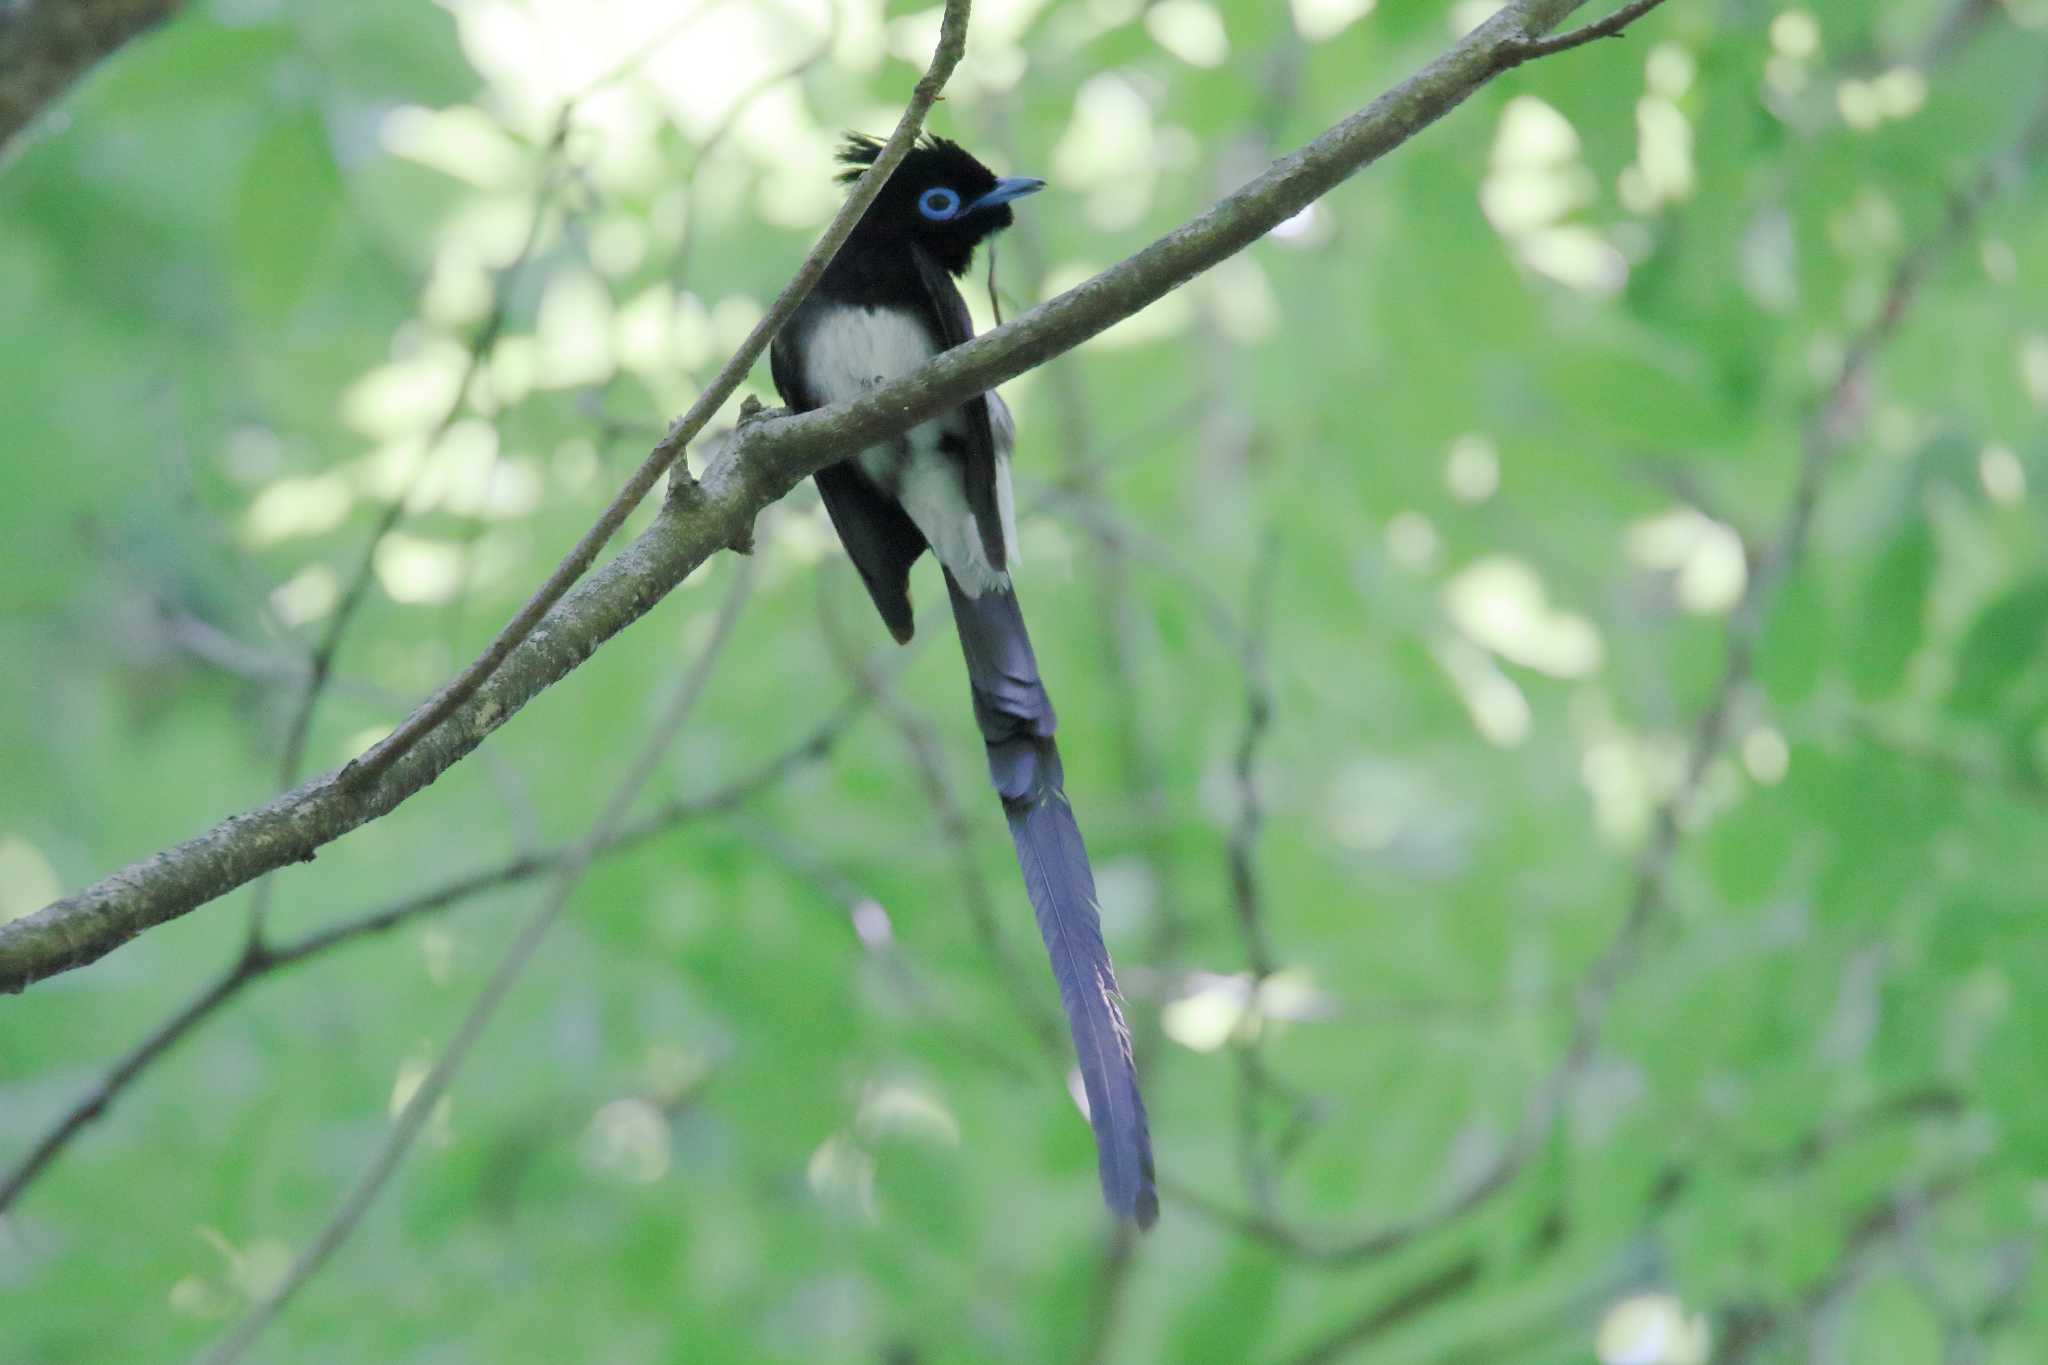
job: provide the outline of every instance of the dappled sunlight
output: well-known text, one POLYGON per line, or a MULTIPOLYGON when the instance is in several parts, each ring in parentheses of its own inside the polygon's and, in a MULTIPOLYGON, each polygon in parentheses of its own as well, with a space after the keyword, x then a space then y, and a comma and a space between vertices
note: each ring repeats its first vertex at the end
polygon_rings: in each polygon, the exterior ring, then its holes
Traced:
POLYGON ((1688 1310, 1677 1296, 1665 1292, 1637 1293, 1614 1302, 1601 1317, 1595 1348, 1600 1365, 1705 1365, 1710 1357, 1711 1332, 1704 1316, 1688 1310))
MULTIPOLYGON (((926 555, 909 572, 916 639, 894 646, 818 492, 723 463, 743 401, 782 402, 765 354, 688 442, 664 438, 761 319, 843 199, 841 134, 893 127, 940 31, 939 0, 464 0, 365 6, 241 0, 180 10, 74 86, 0 165, 0 277, 28 345, 11 361, 0 685, 0 926, 76 903, 105 959, 31 983, 0 1052, 0 1274, 27 1359, 190 1358, 247 1320, 342 1217, 358 1215, 250 1359, 412 1358, 456 1342, 480 1359, 1245 1360, 1565 1359, 1648 1365, 1830 1353, 1868 1365, 2029 1349, 2027 1178, 2048 968, 2039 940, 2048 617, 2039 510, 2048 475, 2044 174, 2010 154, 2033 107, 2048 0, 1775 0, 1755 10, 1676 0, 1567 52, 1503 45, 1451 108, 1425 83, 1380 108, 1421 111, 1305 208, 1229 226, 1247 244, 1129 316, 1087 315, 1001 387, 1016 422, 1017 583, 1148 1115, 1163 1211, 1146 1240, 1110 1223, 1057 961, 1094 947, 1034 915, 1031 892, 1078 851, 1019 852, 1005 820, 1061 813, 988 788, 991 688, 969 689, 943 576, 926 555), (650 455, 682 444, 713 505, 657 481, 482 690, 391 767, 360 763, 513 619, 650 455), (50 1132, 54 1155, 11 1197, 6 1181, 50 1132), (144 903, 157 855, 188 880, 144 903)), ((958 285, 981 330, 1126 262, 1443 53, 1502 0, 976 0, 963 59, 926 121, 1004 174, 1046 178, 958 285)))
POLYGON ((1445 612, 1467 638, 1512 662, 1558 678, 1578 678, 1600 668, 1604 652, 1598 629, 1585 616, 1553 606, 1543 581, 1532 565, 1508 556, 1490 556, 1461 569, 1444 587, 1445 612))
POLYGON ((1735 530, 1689 507, 1676 507, 1662 514, 1636 522, 1627 529, 1625 544, 1628 557, 1642 566, 1672 574, 1675 599, 1686 611, 1703 614, 1724 614, 1738 604, 1748 582, 1747 551, 1735 530))
POLYGON ((1481 188, 1481 208, 1524 265, 1575 291, 1603 298, 1619 291, 1627 279, 1628 262, 1598 229, 1566 219, 1592 204, 1598 183, 1582 159, 1580 138, 1562 113, 1537 97, 1522 95, 1508 102, 1496 132, 1489 173, 1481 188))

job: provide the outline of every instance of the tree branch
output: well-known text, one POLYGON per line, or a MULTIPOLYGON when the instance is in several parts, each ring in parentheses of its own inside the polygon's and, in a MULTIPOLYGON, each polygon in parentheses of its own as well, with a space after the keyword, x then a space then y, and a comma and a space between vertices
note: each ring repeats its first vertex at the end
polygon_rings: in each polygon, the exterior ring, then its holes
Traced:
MULTIPOLYGON (((679 478, 654 524, 579 588, 567 590, 641 494, 674 459, 706 404, 702 399, 648 458, 620 498, 486 654, 361 764, 323 776, 0 929, 0 992, 18 992, 32 982, 92 962, 149 927, 171 920, 278 866, 311 859, 320 846, 393 809, 474 749, 499 725, 642 614, 717 551, 745 539, 758 512, 821 467, 929 419, 1087 340, 1234 254, 1442 116, 1498 74, 1519 64, 1521 45, 1569 16, 1584 0, 1516 0, 1435 61, 1182 227, 1073 289, 857 400, 794 416, 746 423, 698 484, 679 478)), ((819 252, 792 286, 806 285, 819 252)))
POLYGON ((38 114, 92 67, 141 32, 167 19, 179 6, 179 0, 32 0, 0 6, 0 157, 4 157, 16 139, 38 114))
MULTIPOLYGON (((253 983, 338 948, 457 906, 481 894, 517 885, 557 870, 570 853, 566 847, 528 853, 278 943, 246 947, 244 953, 126 1053, 51 1126, 23 1158, 0 1177, 0 1214, 4 1214, 26 1189, 89 1123, 102 1117, 117 1098, 175 1046, 253 983)), ((672 800, 620 830, 595 850, 596 858, 624 852, 703 817, 731 811, 800 770, 822 761, 870 705, 871 696, 856 692, 802 740, 722 786, 700 795, 672 800)))
MULTIPOLYGON (((571 552, 476 660, 387 737, 343 772, 346 781, 359 788, 370 785, 477 692, 592 565, 600 551, 740 385, 778 331, 804 301, 894 169, 911 148, 929 111, 964 53, 971 0, 946 0, 935 54, 889 138, 796 273, 697 401, 671 428, 571 552)), ((756 507, 729 544, 742 544, 756 507)))
POLYGON ((1900 258, 1875 315, 1852 337, 1836 375, 1802 426, 1801 456, 1791 496, 1777 534, 1756 563, 1728 623, 1722 671, 1695 722, 1681 779, 1657 808, 1625 913, 1605 949, 1579 980, 1572 1029, 1561 1059, 1531 1093, 1512 1138, 1483 1170, 1431 1209, 1340 1240, 1303 1232, 1263 1212, 1239 1213, 1178 1182, 1169 1187, 1176 1197, 1205 1214, 1309 1261, 1345 1265, 1378 1259, 1460 1220, 1512 1185, 1549 1138, 1572 1086, 1598 1051, 1614 996, 1634 964, 1664 905, 1687 814, 1704 787, 1710 766, 1730 738, 1737 700, 1752 676, 1755 655, 1777 586, 1794 571, 1803 556, 1826 476, 1842 448, 1859 433, 1869 370, 1882 349, 1897 333, 1928 274, 1966 239, 1981 214, 2017 168, 2048 148, 2048 99, 2043 99, 2010 152, 1991 159, 1953 199, 1943 227, 1900 258))
POLYGON ((486 1026, 569 903, 597 851, 624 827, 625 815, 662 762, 696 706, 751 593, 754 563, 744 559, 695 663, 680 680, 642 748, 587 833, 561 861, 548 894, 528 918, 435 1063, 404 1104, 370 1166, 311 1243, 297 1257, 284 1276, 204 1358, 205 1365, 233 1365, 304 1284, 321 1269, 359 1223, 426 1124, 486 1026))
POLYGON ((1519 47, 1520 60, 1528 60, 1563 52, 1603 38, 1621 37, 1625 29, 1636 20, 1663 4, 1666 0, 1633 0, 1605 18, 1550 38, 1531 38, 1519 47))

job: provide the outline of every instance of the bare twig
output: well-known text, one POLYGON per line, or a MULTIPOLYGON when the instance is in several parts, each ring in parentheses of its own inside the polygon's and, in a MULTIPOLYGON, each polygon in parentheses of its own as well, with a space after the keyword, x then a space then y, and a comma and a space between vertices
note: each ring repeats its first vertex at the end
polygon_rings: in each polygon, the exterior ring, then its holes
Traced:
POLYGON ((1475 1285, 1485 1264, 1478 1254, 1472 1253, 1406 1287, 1304 1351, 1290 1358, 1290 1365, 1329 1365, 1475 1285))
MULTIPOLYGON (((572 594, 563 595, 618 524, 608 516, 489 650, 383 746, 383 779, 366 783, 361 765, 320 778, 0 928, 0 993, 94 961, 143 930, 173 919, 276 867, 311 857, 320 846, 393 809, 473 750, 513 713, 577 666, 719 550, 744 540, 757 513, 819 467, 911 427, 1080 343, 1237 252, 1455 107, 1493 77, 1517 64, 1513 45, 1562 21, 1582 0, 1515 0, 1433 63, 1173 232, 1072 290, 858 398, 810 412, 742 423, 738 438, 709 463, 702 484, 684 482, 688 497, 670 497, 652 525, 572 594), (559 598, 546 629, 533 630, 538 614, 559 598)), ((696 417, 688 414, 641 468, 648 483, 670 464, 696 417)), ((631 506, 642 477, 638 475, 614 509, 631 506)))
POLYGON ((1979 1170, 1966 1166, 1947 1170, 1928 1179, 1905 1184, 1863 1210, 1852 1225, 1833 1264, 1801 1293, 1796 1303, 1784 1308, 1754 1303, 1723 1313, 1728 1321, 1717 1342, 1712 1365, 1742 1365, 1782 1331, 1797 1324, 1809 1324, 1855 1291, 1869 1272, 1872 1263, 1919 1217, 1963 1191, 1979 1170))
POLYGON ((1625 915, 1606 947, 1581 979, 1576 995, 1573 1026, 1561 1060, 1531 1093, 1514 1134, 1485 1169, 1432 1209, 1375 1230, 1335 1241, 1302 1233, 1265 1214, 1227 1211, 1207 1196, 1176 1183, 1169 1189, 1191 1206, 1312 1262, 1351 1264, 1384 1256, 1465 1217, 1511 1185, 1548 1140, 1571 1088, 1597 1052, 1614 995, 1634 964, 1665 900, 1685 816, 1698 798, 1709 769, 1730 736, 1736 702, 1751 677, 1755 653, 1775 590, 1802 558, 1825 478, 1838 452, 1859 432, 1868 372, 1884 345, 1897 333, 1928 273, 1960 243, 2017 166, 2031 160, 2048 141, 2048 100, 2043 100, 2011 152, 1993 159, 1952 202, 1944 227, 1900 260, 1875 316, 1851 339, 1834 379, 1803 425, 1800 462, 1789 505, 1776 535, 1754 566, 1728 624, 1722 671, 1695 723, 1681 780, 1656 810, 1625 915))
POLYGON ((1551 37, 1531 39, 1522 44, 1518 54, 1522 61, 1556 54, 1605 38, 1618 38, 1624 36, 1624 30, 1638 19, 1663 4, 1665 0, 1632 0, 1605 18, 1551 37))
MULTIPOLYGON (((507 320, 513 289, 539 243, 557 180, 556 158, 562 154, 573 106, 564 105, 546 149, 523 240, 512 260, 496 274, 489 311, 470 337, 464 371, 445 409, 427 433, 414 473, 379 516, 309 658, 307 670, 288 728, 279 766, 279 787, 287 790, 299 779, 316 709, 329 684, 338 654, 358 611, 367 600, 379 552, 400 523, 413 494, 425 478, 434 455, 467 407, 478 376, 489 361, 507 320)), ((259 879, 252 890, 247 936, 253 955, 259 955, 277 879, 274 875, 259 879)))
MULTIPOLYGON (((247 951, 120 1058, 51 1127, 24 1157, 0 1177, 0 1213, 4 1213, 82 1129, 105 1114, 114 1101, 174 1046, 251 985, 271 975, 347 945, 455 907, 479 895, 513 886, 559 869, 570 850, 550 849, 525 854, 287 940, 247 951)), ((855 693, 828 715, 808 736, 739 777, 705 794, 670 801, 619 830, 594 851, 600 857, 626 851, 701 818, 733 810, 802 769, 822 761, 867 709, 869 697, 855 693)))
POLYGON ((752 589, 754 560, 743 559, 708 639, 692 668, 681 679, 643 748, 585 837, 560 861, 549 894, 527 919, 445 1049, 402 1108, 369 1168, 283 1277, 204 1359, 207 1365, 229 1365, 240 1358, 301 1287, 318 1272, 359 1223, 421 1131, 482 1032, 568 904, 596 852, 622 828, 628 811, 657 769, 701 697, 752 589))
POLYGON ((973 827, 949 773, 943 747, 928 721, 899 696, 890 675, 869 665, 847 639, 831 611, 823 577, 819 581, 818 606, 822 632, 838 662, 903 740, 951 857, 969 921, 1018 1012, 1040 1046, 1051 1058, 1065 1058, 1068 1050, 1062 1029, 1050 1019, 1040 991, 1032 990, 1030 978, 1003 931, 992 894, 975 853, 973 827))

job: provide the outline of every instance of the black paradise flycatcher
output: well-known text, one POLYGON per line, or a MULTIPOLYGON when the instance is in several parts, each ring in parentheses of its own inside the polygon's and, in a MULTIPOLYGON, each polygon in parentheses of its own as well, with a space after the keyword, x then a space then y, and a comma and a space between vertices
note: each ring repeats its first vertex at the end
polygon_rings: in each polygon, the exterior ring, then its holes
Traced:
MULTIPOLYGON (((1009 462, 1015 432, 1007 407, 993 392, 816 473, 816 484, 842 542, 894 638, 907 643, 914 630, 907 575, 927 548, 942 565, 989 765, 1068 1018, 1097 1145, 1102 1192, 1113 1214, 1149 1228, 1159 1212, 1147 1124, 1112 966, 1101 932, 1091 867, 1065 792, 1051 708, 1007 570, 1016 550, 1009 462)), ((1012 201, 1044 187, 1040 179, 999 178, 955 143, 927 136, 902 160, 809 296, 778 334, 771 349, 772 377, 786 404, 800 412, 844 400, 905 374, 974 335, 968 309, 953 279, 967 272, 976 245, 1013 222, 1012 201)), ((880 152, 878 140, 853 134, 840 154, 850 183, 880 152)))

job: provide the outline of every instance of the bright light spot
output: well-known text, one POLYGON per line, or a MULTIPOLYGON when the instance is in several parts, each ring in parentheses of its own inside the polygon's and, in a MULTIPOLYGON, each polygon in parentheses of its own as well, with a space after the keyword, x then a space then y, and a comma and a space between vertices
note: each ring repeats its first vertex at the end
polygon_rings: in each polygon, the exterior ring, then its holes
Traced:
POLYGON ((1926 77, 1916 68, 1902 66, 1891 69, 1876 79, 1872 85, 1881 111, 1888 119, 1901 120, 1910 117, 1924 105, 1928 94, 1926 77))
POLYGON ((323 563, 314 563, 303 568, 269 594, 269 605, 285 627, 297 627, 325 617, 338 604, 340 593, 338 576, 332 567, 323 563))
POLYGON ((1516 663, 1559 678, 1582 677, 1596 670, 1603 659, 1603 646, 1596 628, 1585 617, 1551 607, 1545 586, 1535 570, 1522 561, 1504 556, 1490 556, 1471 563, 1446 585, 1443 596, 1446 612, 1466 638, 1516 663))
POLYGON ((1808 68, 1803 62, 1783 56, 1773 56, 1765 62, 1765 82, 1771 90, 1784 97, 1794 97, 1803 92, 1809 82, 1808 68))
POLYGON ((1629 266, 1623 254, 1595 229, 1574 225, 1565 225, 1526 233, 1518 240, 1519 254, 1525 265, 1567 287, 1595 297, 1611 297, 1625 285, 1629 266))
POLYGON ((1774 785, 1783 780, 1789 766, 1789 748, 1783 735, 1772 727, 1759 727, 1748 734, 1742 742, 1741 751, 1743 765, 1753 779, 1763 785, 1774 785))
POLYGON ((1318 244, 1328 239, 1329 233, 1328 215, 1317 201, 1311 203, 1273 228, 1267 235, 1277 240, 1299 246, 1318 244))
POLYGON ((872 1220, 876 1217, 874 1194, 876 1163, 871 1154, 843 1135, 833 1135, 816 1149, 807 1163, 806 1178, 811 1190, 821 1199, 849 1208, 862 1217, 872 1220))
POLYGON ((1693 156, 1693 133, 1689 122, 1673 101, 1659 96, 1645 96, 1637 105, 1639 187, 1644 203, 1628 205, 1639 212, 1649 212, 1661 205, 1683 201, 1693 194, 1696 184, 1693 156))
POLYGON ((620 307, 615 318, 617 355, 621 367, 637 374, 655 378, 666 376, 673 368, 671 337, 676 309, 675 293, 667 284, 658 282, 649 286, 620 307))
POLYGON ((1778 14, 1770 25, 1769 34, 1773 49, 1786 57, 1802 61, 1815 57, 1820 52, 1821 32, 1819 22, 1810 12, 1800 9, 1788 9, 1778 14))
POLYGON ((377 548, 373 564, 380 585, 393 601, 408 605, 440 604, 452 600, 464 584, 464 556, 461 546, 453 542, 431 539, 402 531, 392 531, 377 548))
POLYGON ((2007 445, 1995 442, 1985 446, 1980 453, 1978 467, 1980 482, 1987 496, 1997 503, 2018 503, 2026 495, 2026 480, 2025 471, 2016 453, 2007 445))
POLYGON ((1510 100, 1503 112, 1493 150, 1495 164, 1557 166, 1574 160, 1580 155, 1581 144, 1571 123, 1552 106, 1534 96, 1518 95, 1510 100))
POLYGON ((1606 1313, 1597 1332, 1596 1352, 1601 1365, 1703 1365, 1708 1359, 1709 1328, 1703 1315, 1688 1315, 1678 1298, 1666 1293, 1641 1293, 1618 1301, 1606 1313))
MULTIPOLYGON (((409 1106, 431 1073, 431 1065, 423 1059, 409 1059, 401 1064, 395 1076, 387 1108, 388 1116, 394 1120, 409 1106)), ((433 1146, 444 1147, 452 1142, 452 1099, 444 1092, 434 1103, 422 1137, 433 1146)))
POLYGON ((1442 635, 1434 642, 1432 652, 1455 685, 1481 738, 1501 749, 1516 747, 1527 738, 1532 718, 1528 702, 1518 686, 1502 672, 1489 654, 1454 636, 1442 635))
POLYGON ((615 277, 631 274, 645 259, 647 252, 646 230, 641 219, 614 213, 603 218, 592 228, 589 238, 589 253, 592 261, 603 274, 615 277))
POLYGON ((593 272, 577 268, 563 268, 551 276, 543 294, 537 315, 536 332, 538 345, 536 382, 545 388, 564 388, 595 384, 609 378, 614 371, 611 337, 613 305, 604 285, 593 272))
POLYGON ((609 1102, 594 1113, 580 1146, 585 1164, 594 1171, 637 1184, 651 1184, 661 1179, 668 1171, 671 1158, 670 1126, 664 1113, 644 1099, 629 1097, 609 1102))
POLYGON ((457 327, 480 320, 490 308, 493 298, 493 285, 486 262, 470 243, 457 239, 445 243, 436 254, 420 303, 421 316, 444 327, 457 327))
POLYGON ((1663 42, 1653 49, 1646 62, 1645 73, 1646 85, 1653 94, 1669 100, 1676 100, 1689 92, 1696 75, 1696 63, 1689 51, 1676 43, 1663 42))
POLYGON ((1747 587, 1747 556, 1739 534, 1690 507, 1680 507, 1662 515, 1634 523, 1627 532, 1627 549, 1631 558, 1647 567, 1676 573, 1675 596, 1685 610, 1699 614, 1721 614, 1733 608, 1747 587))
POLYGON ((420 345, 404 359, 371 370, 349 387, 341 398, 341 415, 353 429, 377 439, 394 439, 425 432, 442 419, 454 401, 470 362, 466 350, 451 340, 437 338, 420 345))
POLYGON ((1460 0, 1452 6, 1447 16, 1448 29, 1454 38, 1461 38, 1489 20, 1504 7, 1504 0, 1460 0))
POLYGON ((34 912, 58 897, 63 889, 54 870, 37 847, 20 835, 0 835, 0 923, 5 923, 34 912))
POLYGON ((177 1281, 168 1293, 168 1304, 175 1313, 205 1319, 224 1319, 242 1306, 241 1300, 213 1281, 198 1275, 187 1275, 177 1281))
POLYGON ((855 1122, 860 1132, 867 1137, 903 1135, 952 1146, 959 1146, 961 1131, 957 1119, 937 1100, 922 1090, 901 1082, 872 1085, 862 1094, 855 1122))
POLYGON ((1149 209, 1156 180, 1167 158, 1164 137, 1156 126, 1150 103, 1137 85, 1118 72, 1105 72, 1087 79, 1077 94, 1073 114, 1052 154, 1055 182, 1062 187, 1086 191, 1085 213, 1091 225, 1106 232, 1135 226, 1149 209))
POLYGON ((1167 51, 1193 67, 1213 68, 1221 65, 1229 56, 1229 42, 1221 17, 1214 8, 1200 0, 1161 0, 1147 9, 1144 22, 1147 32, 1167 51))
POLYGON ((1627 259, 1595 229, 1561 221, 1592 198, 1598 185, 1580 158, 1580 142, 1569 121, 1553 107, 1531 96, 1517 96, 1505 107, 1492 149, 1491 167, 1480 191, 1481 206, 1493 228, 1511 243, 1523 264, 1567 287, 1602 298, 1616 293, 1627 279, 1627 259))
POLYGON ((1257 995, 1257 1014, 1263 1018, 1293 1022, 1302 1022, 1328 1018, 1337 1013, 1338 1006, 1335 997, 1317 986, 1312 973, 1304 969, 1289 968, 1276 971, 1259 983, 1257 995))
POLYGON ((893 941, 893 928, 889 914, 880 903, 872 899, 863 899, 852 907, 850 918, 858 940, 869 950, 879 952, 889 947, 893 941))
POLYGON ((1186 993, 1167 1003, 1161 1010, 1161 1027, 1168 1037, 1195 1052, 1214 1052, 1224 1046, 1247 1021, 1250 1014, 1252 982, 1249 974, 1196 973, 1190 977, 1186 993))
POLYGON ((439 110, 404 105, 387 113, 379 130, 382 143, 393 154, 484 190, 502 189, 519 183, 527 174, 528 156, 494 119, 473 105, 457 105, 439 110))
POLYGON ((1250 255, 1236 255, 1221 263, 1209 273, 1207 287, 1215 321, 1227 339, 1241 345, 1253 344, 1272 335, 1280 324, 1280 308, 1264 271, 1250 255))
POLYGON ((2029 397, 2036 407, 2048 409, 2048 335, 2034 334, 2025 338, 2021 344, 2019 355, 2019 365, 2022 382, 2029 397))
POLYGON ((1856 79, 1845 79, 1837 86, 1836 99, 1838 110, 1845 124, 1858 131, 1869 131, 1877 127, 1883 119, 1884 111, 1874 84, 1856 79))
POLYGON ((252 546, 261 548, 287 540, 322 534, 340 525, 354 504, 354 494, 346 478, 336 471, 316 476, 282 479, 265 488, 252 502, 243 519, 243 536, 252 546))
POLYGON ((453 933, 443 927, 429 927, 420 934, 419 943, 424 967, 431 982, 438 986, 445 986, 452 980, 457 940, 453 933))
POLYGON ((1434 564, 1440 549, 1440 539, 1432 524, 1420 513, 1410 510, 1396 514, 1387 525, 1385 536, 1388 555, 1401 567, 1417 572, 1425 571, 1434 564))
POLYGON ((1353 23, 1371 12, 1377 0, 1290 0, 1295 29, 1308 42, 1323 42, 1336 36, 1353 23))
POLYGON ((1478 433, 1465 433, 1452 442, 1445 462, 1445 481, 1453 497, 1464 503, 1480 503, 1491 497, 1499 488, 1499 464, 1497 451, 1490 439, 1478 433))

